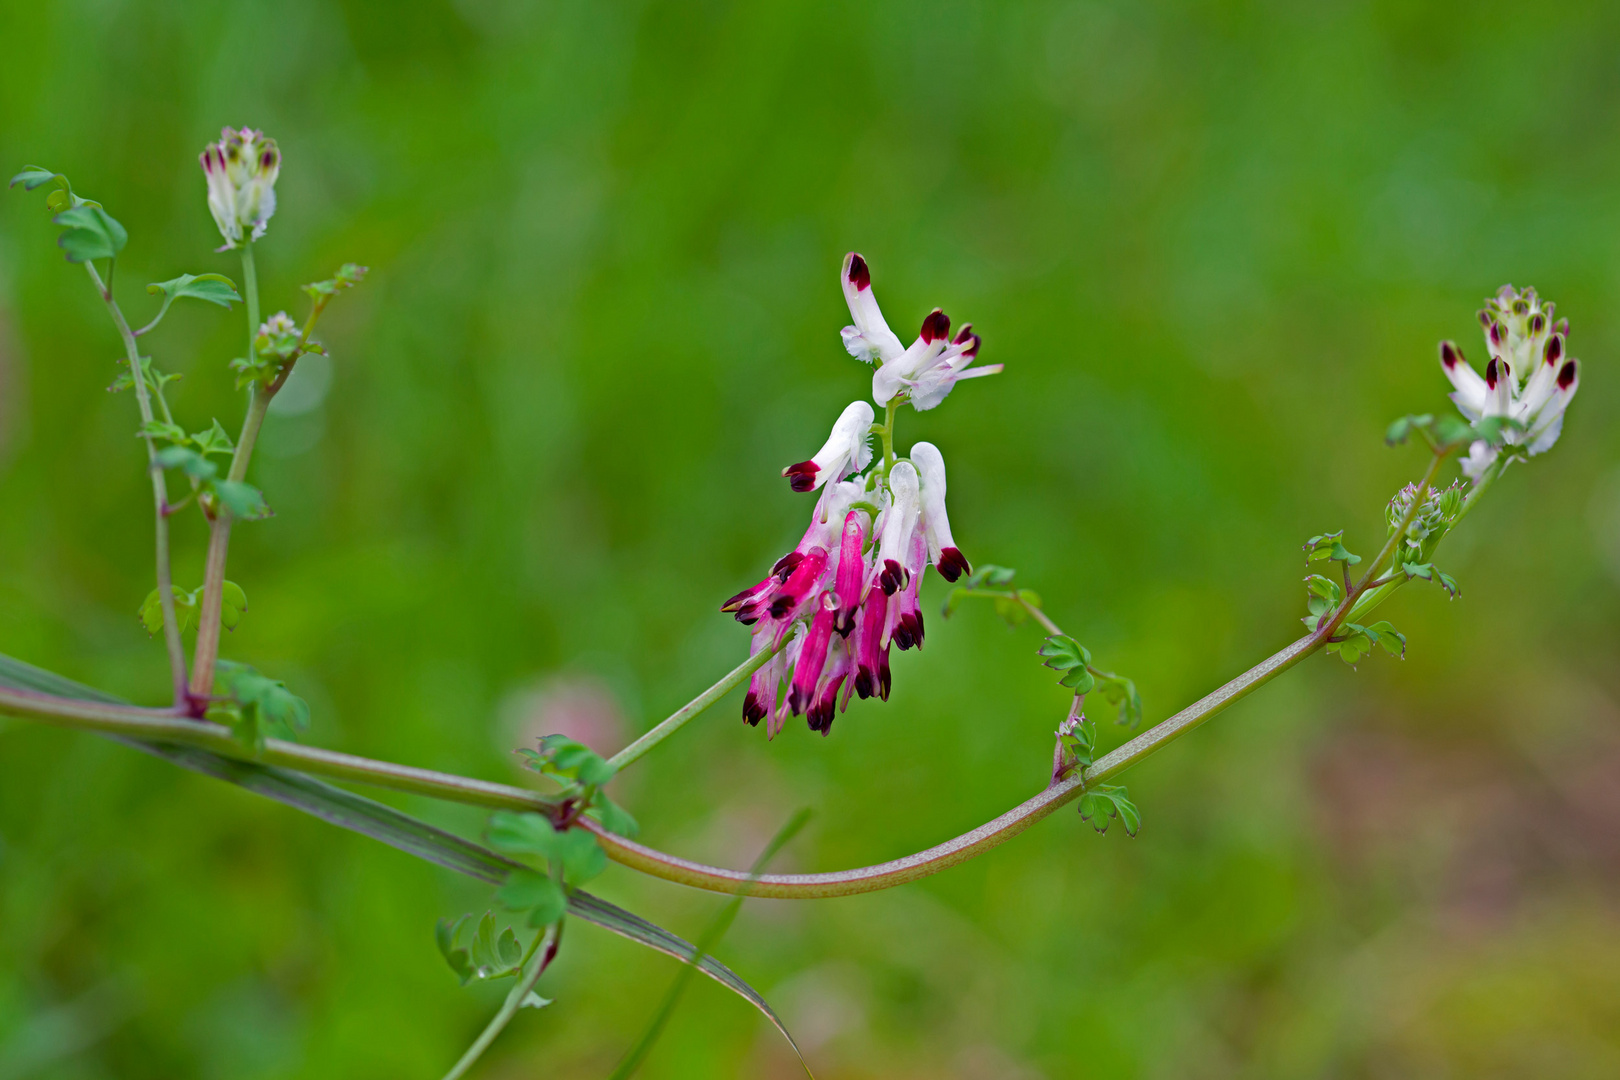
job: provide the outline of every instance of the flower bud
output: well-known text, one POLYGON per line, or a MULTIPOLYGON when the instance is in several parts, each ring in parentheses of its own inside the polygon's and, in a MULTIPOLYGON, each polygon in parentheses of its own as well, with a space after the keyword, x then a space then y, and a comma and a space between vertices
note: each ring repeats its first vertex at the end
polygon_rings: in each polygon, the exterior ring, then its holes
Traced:
POLYGON ((245 128, 238 130, 227 127, 222 130, 220 142, 208 144, 199 158, 206 178, 208 206, 226 243, 219 250, 235 249, 247 239, 256 240, 263 236, 276 206, 274 186, 279 173, 280 159, 277 144, 257 130, 245 128))

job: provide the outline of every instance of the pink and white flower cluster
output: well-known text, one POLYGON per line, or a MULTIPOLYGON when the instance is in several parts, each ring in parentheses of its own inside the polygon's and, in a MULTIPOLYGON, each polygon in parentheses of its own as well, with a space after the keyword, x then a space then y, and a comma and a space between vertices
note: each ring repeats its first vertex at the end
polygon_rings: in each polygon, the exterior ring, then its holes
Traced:
MULTIPOLYGON (((874 456, 871 444, 875 414, 872 405, 857 400, 843 409, 823 447, 809 459, 782 470, 794 492, 821 491, 806 533, 761 582, 729 599, 721 608, 752 629, 751 655, 778 649, 753 675, 744 704, 744 719, 755 726, 763 719, 773 738, 791 715, 805 715, 810 729, 825 734, 852 696, 888 698, 891 685, 889 649, 921 648, 925 629, 918 597, 923 577, 931 565, 950 583, 971 570, 953 538, 946 510, 946 469, 940 450, 930 442, 915 443, 908 457, 874 456)), ((846 347, 860 359, 881 363, 874 377, 874 400, 883 407, 904 397, 921 410, 937 406, 959 379, 998 372, 1001 365, 969 369, 981 341, 967 326, 950 339, 948 319, 937 309, 925 319, 919 340, 907 350, 888 329, 871 294, 869 271, 862 256, 852 253, 845 258, 842 279, 855 324, 842 332, 846 347)))
MULTIPOLYGON (((1521 292, 1505 284, 1478 314, 1483 326, 1489 358, 1483 378, 1463 356, 1461 349, 1452 341, 1441 342, 1440 357, 1443 369, 1456 388, 1450 397, 1469 421, 1498 416, 1517 422, 1502 432, 1507 445, 1522 445, 1528 455, 1537 455, 1553 447, 1561 432, 1565 410, 1579 387, 1579 363, 1567 352, 1568 319, 1553 320, 1555 304, 1540 299, 1532 287, 1521 292)), ((1483 441, 1476 441, 1462 464, 1464 472, 1477 482, 1497 459, 1498 449, 1483 441)))
POLYGON ((956 581, 970 566, 954 542, 945 508, 946 479, 944 461, 937 447, 923 441, 886 470, 875 467, 867 477, 843 478, 864 467, 872 455, 867 443, 872 411, 863 401, 847 407, 826 447, 814 459, 783 470, 798 491, 805 475, 817 476, 822 491, 806 533, 761 582, 729 599, 721 608, 753 628, 751 655, 779 645, 791 631, 802 630, 754 674, 745 700, 744 719, 752 725, 765 718, 770 735, 780 731, 789 715, 806 715, 810 729, 827 733, 836 711, 846 707, 851 696, 888 698, 891 684, 889 651, 922 646, 925 630, 918 595, 925 571, 932 565, 948 581, 956 581))
POLYGON ((208 144, 199 159, 206 178, 208 206, 225 242, 220 250, 227 250, 263 236, 276 207, 275 185, 281 163, 277 143, 256 129, 222 129, 220 142, 208 144))

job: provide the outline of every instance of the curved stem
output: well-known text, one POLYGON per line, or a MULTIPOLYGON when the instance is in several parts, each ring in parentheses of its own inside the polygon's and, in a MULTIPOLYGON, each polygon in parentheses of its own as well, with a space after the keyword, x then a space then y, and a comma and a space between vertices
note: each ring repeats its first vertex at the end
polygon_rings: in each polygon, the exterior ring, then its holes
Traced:
POLYGON ((516 1014, 556 954, 560 936, 561 920, 547 927, 539 953, 539 959, 532 970, 523 976, 508 994, 499 1011, 471 1046, 445 1076, 443 1080, 458 1080, 467 1072, 516 1014))
MULTIPOLYGON (((163 632, 171 669, 171 680, 174 704, 179 707, 187 701, 187 677, 184 650, 175 616, 171 569, 166 476, 155 460, 157 452, 153 438, 144 434, 155 507, 156 581, 164 623, 163 632)), ((87 260, 84 264, 93 283, 104 302, 124 343, 137 403, 143 424, 153 422, 153 412, 137 343, 120 308, 112 296, 110 286, 103 283, 93 263, 87 260)))
POLYGON ((609 759, 607 763, 620 770, 637 760, 720 699, 732 689, 746 680, 786 645, 793 635, 791 631, 780 643, 755 654, 687 704, 609 759))

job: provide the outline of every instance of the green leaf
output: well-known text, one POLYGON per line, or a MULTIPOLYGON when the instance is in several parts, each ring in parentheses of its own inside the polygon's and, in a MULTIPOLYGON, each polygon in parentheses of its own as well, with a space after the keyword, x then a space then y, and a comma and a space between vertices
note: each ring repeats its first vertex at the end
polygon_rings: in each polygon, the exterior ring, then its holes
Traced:
POLYGON ((1406 648, 1406 639, 1387 621, 1381 621, 1366 628, 1368 633, 1388 654, 1404 659, 1406 648))
POLYGON ((1432 580, 1433 570, 1432 564, 1420 564, 1407 562, 1402 564, 1402 570, 1409 579, 1415 579, 1432 580))
POLYGON ((158 451, 154 458, 156 465, 162 468, 180 468, 187 474, 199 480, 207 481, 216 478, 218 471, 217 465, 208 461, 200 454, 186 447, 180 446, 170 446, 158 451))
POLYGON ((234 630, 239 624, 242 616, 247 610, 247 602, 244 590, 235 583, 227 580, 222 583, 221 591, 222 595, 221 617, 222 625, 228 630, 234 630))
POLYGON ((1456 580, 1448 574, 1437 570, 1436 573, 1440 583, 1453 600, 1460 595, 1460 586, 1456 580))
POLYGON ((1038 609, 1042 607, 1041 598, 1034 590, 1028 589, 1019 589, 1018 596, 1022 602, 1030 607, 1038 609))
POLYGON ((148 284, 147 293, 164 296, 161 314, 174 300, 186 297, 198 299, 229 309, 231 303, 242 301, 231 278, 215 273, 207 273, 200 275, 184 274, 165 282, 148 284))
POLYGON ((1021 625, 1028 619, 1028 611, 1014 599, 998 596, 993 599, 993 605, 997 614, 1013 628, 1021 625))
POLYGON ((942 616, 948 618, 953 614, 963 600, 971 595, 967 588, 959 586, 952 589, 947 595, 942 607, 942 616))
POLYGON ((25 191, 31 191, 49 182, 56 181, 59 187, 66 189, 68 185, 65 176, 43 167, 30 165, 11 178, 8 187, 23 186, 25 191))
POLYGON ((496 895, 498 900, 509 909, 528 913, 531 926, 540 927, 554 922, 565 913, 568 898, 560 885, 549 875, 521 868, 512 872, 496 895))
POLYGON ((220 502, 228 508, 235 517, 245 520, 258 520, 269 517, 272 513, 261 491, 252 485, 237 481, 221 480, 213 483, 213 490, 220 502))
POLYGON ((509 969, 516 966, 523 958, 523 950, 512 928, 507 927, 496 942, 496 954, 499 961, 509 969))
MULTIPOLYGON (((140 620, 149 634, 154 636, 164 628, 164 618, 159 589, 154 588, 145 598, 139 611, 140 620)), ((177 624, 181 633, 194 624, 197 611, 197 595, 171 585, 177 624)))
POLYGON ((1303 547, 1307 554, 1307 563, 1326 560, 1341 561, 1353 565, 1361 561, 1360 557, 1350 553, 1341 542, 1343 530, 1315 536, 1308 540, 1303 547))
POLYGON ((985 585, 1000 586, 1008 584, 1013 580, 1016 572, 1012 569, 991 564, 984 564, 970 574, 964 582, 965 586, 971 588, 985 585))
POLYGON ((464 925, 473 917, 469 913, 453 921, 448 918, 439 920, 436 927, 436 941, 442 956, 464 986, 472 979, 474 972, 467 948, 456 947, 456 940, 464 925))
POLYGON ((1088 650, 1074 639, 1066 635, 1051 635, 1046 638, 1037 653, 1044 658, 1043 665, 1056 670, 1067 670, 1077 667, 1083 667, 1091 662, 1091 656, 1088 650))
POLYGON ((572 885, 580 884, 601 873, 606 868, 606 855, 589 831, 575 828, 558 833, 547 818, 537 813, 500 811, 491 815, 487 834, 492 844, 499 849, 517 854, 537 855, 562 868, 565 880, 572 885))
POLYGON ((540 1009, 552 1004, 553 1000, 540 997, 535 991, 530 990, 525 996, 519 1007, 540 1009))
MULTIPOLYGON (((219 659, 216 666, 216 680, 227 696, 240 705, 244 720, 252 722, 260 732, 291 739, 308 727, 310 714, 307 702, 290 692, 284 682, 264 676, 247 664, 219 659)), ((222 601, 227 591, 222 586, 222 601)))
POLYGON ((1455 416, 1446 415, 1439 418, 1434 425, 1434 434, 1440 449, 1448 449, 1474 441, 1476 434, 1472 426, 1455 416))
POLYGON ((216 454, 228 455, 234 453, 234 445, 218 420, 214 419, 209 430, 200 434, 191 434, 190 441, 203 455, 216 454))
POLYGON ((98 259, 114 259, 127 243, 127 231, 97 204, 85 203, 64 210, 53 218, 55 224, 65 228, 57 243, 65 251, 68 261, 77 263, 98 259))
POLYGON ((593 795, 589 813, 603 824, 610 832, 633 839, 639 834, 639 825, 633 816, 599 790, 593 795))
POLYGON ((174 443, 181 443, 187 441, 186 433, 178 425, 155 419, 154 420, 143 423, 137 433, 137 437, 147 437, 167 440, 174 443))
POLYGON ((353 263, 345 263, 337 270, 333 278, 304 285, 303 289, 318 305, 338 292, 352 287, 362 282, 369 271, 368 267, 353 263))
POLYGON ((1100 785, 1085 792, 1080 801, 1079 813, 1082 819, 1090 822, 1097 831, 1105 834, 1114 819, 1119 819, 1127 834, 1135 837, 1140 826, 1140 812, 1127 797, 1125 787, 1100 785))
POLYGON ((1117 707, 1118 712, 1116 724, 1135 728, 1142 720, 1142 704, 1140 695, 1133 680, 1111 673, 1104 673, 1098 677, 1097 683, 1099 690, 1105 701, 1117 707))
POLYGON ((1086 667, 1078 667, 1068 670, 1059 680, 1059 684, 1073 690, 1080 695, 1090 692, 1095 684, 1095 679, 1086 667))

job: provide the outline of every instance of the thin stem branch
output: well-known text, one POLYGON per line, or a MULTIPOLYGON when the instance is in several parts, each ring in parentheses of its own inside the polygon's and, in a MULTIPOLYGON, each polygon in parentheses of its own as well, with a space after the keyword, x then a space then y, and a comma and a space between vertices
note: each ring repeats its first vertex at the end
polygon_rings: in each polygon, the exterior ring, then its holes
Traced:
MULTIPOLYGON (((175 614, 171 570, 166 475, 156 462, 157 450, 153 438, 143 432, 155 507, 156 580, 164 622, 163 633, 170 664, 174 703, 178 707, 187 702, 187 677, 184 651, 175 614)), ((108 285, 103 283, 92 261, 84 263, 91 280, 106 306, 124 343, 132 381, 143 426, 153 421, 152 407, 136 340, 108 285)))
MULTIPOLYGON (((225 576, 232 521, 230 510, 222 504, 216 504, 211 521, 190 688, 192 699, 200 701, 212 694, 222 623, 222 588, 225 576)), ((255 382, 250 385, 248 408, 227 475, 228 482, 243 482, 271 398, 278 386, 266 388, 255 382)), ((241 250, 248 329, 248 359, 253 359, 260 318, 260 308, 252 239, 247 238, 241 250)))
POLYGON ((687 704, 609 759, 607 763, 620 770, 630 765, 723 697, 732 689, 746 680, 783 648, 792 635, 790 631, 781 643, 762 650, 749 658, 687 704))
POLYGON ((525 1000, 556 955, 562 924, 560 919, 546 928, 538 959, 531 970, 522 976, 507 996, 498 1012, 471 1046, 445 1076, 443 1080, 459 1080, 476 1062, 521 1008, 525 1000))
MULTIPOLYGON (((752 896, 795 899, 849 895, 892 887, 950 868, 1005 842, 1079 796, 1090 786, 1113 777, 1236 703, 1324 646, 1359 596, 1349 594, 1330 621, 1193 704, 1103 756, 1081 774, 1062 781, 980 827, 930 849, 886 863, 833 873, 759 876, 749 888, 752 896)), ((558 803, 523 789, 300 746, 268 739, 258 760, 331 777, 387 787, 484 807, 555 811, 558 803)), ((65 727, 105 731, 158 741, 190 743, 232 758, 245 758, 242 747, 222 725, 185 721, 176 710, 156 710, 92 702, 0 687, 0 712, 39 719, 65 727)), ((615 835, 583 815, 576 823, 594 834, 608 856, 623 865, 666 880, 719 892, 733 892, 752 877, 749 873, 692 862, 615 835)), ((1364 590, 1403 537, 1415 513, 1409 510, 1356 589, 1364 590)), ((1444 456, 1437 455, 1420 485, 1414 507, 1420 503, 1444 456)))

